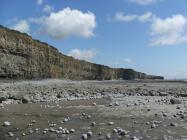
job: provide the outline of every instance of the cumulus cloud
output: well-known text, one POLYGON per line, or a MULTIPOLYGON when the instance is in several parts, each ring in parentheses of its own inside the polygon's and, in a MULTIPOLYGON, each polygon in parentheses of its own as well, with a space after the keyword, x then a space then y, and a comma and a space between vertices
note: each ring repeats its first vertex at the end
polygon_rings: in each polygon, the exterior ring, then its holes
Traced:
POLYGON ((53 12, 54 9, 55 8, 49 5, 45 5, 43 9, 43 12, 49 13, 53 12))
POLYGON ((157 2, 159 0, 129 0, 130 2, 141 5, 147 5, 157 2))
POLYGON ((29 33, 30 29, 29 23, 25 20, 20 20, 13 26, 15 27, 11 27, 15 30, 17 30, 24 33, 29 33))
POLYGON ((130 22, 135 20, 136 21, 143 23, 148 22, 150 25, 149 34, 151 38, 150 41, 149 45, 154 46, 162 46, 169 45, 167 46, 183 43, 187 43, 187 17, 184 16, 180 14, 171 16, 172 17, 161 18, 157 16, 151 12, 147 12, 141 15, 135 14, 131 15, 127 14, 125 14, 122 12, 117 12, 115 15, 114 21, 130 22))
POLYGON ((36 19, 31 19, 31 21, 41 25, 41 32, 50 36, 55 39, 63 39, 70 36, 74 36, 87 38, 93 36, 94 34, 94 32, 93 32, 96 26, 96 19, 94 14, 90 12, 83 13, 82 11, 75 9, 66 8, 62 10, 55 13, 56 12, 52 12, 48 17, 43 17, 36 19))
POLYGON ((83 50, 78 49, 75 49, 71 50, 68 54, 68 55, 80 60, 90 60, 95 57, 95 56, 97 53, 98 52, 94 49, 90 49, 86 50, 87 49, 83 50))
POLYGON ((152 46, 159 45, 175 45, 181 43, 187 43, 187 19, 185 16, 181 15, 173 15, 172 17, 168 17, 164 19, 162 19, 158 17, 155 18, 152 23, 150 29, 150 35, 153 37, 150 43, 150 45, 154 45, 152 46))
POLYGON ((37 4, 40 5, 43 3, 43 0, 37 0, 37 4))
POLYGON ((142 22, 144 22, 151 21, 154 17, 154 16, 151 12, 147 12, 141 15, 134 14, 132 15, 126 15, 122 12, 118 12, 115 14, 115 18, 113 18, 117 21, 122 21, 127 22, 135 20, 142 22))

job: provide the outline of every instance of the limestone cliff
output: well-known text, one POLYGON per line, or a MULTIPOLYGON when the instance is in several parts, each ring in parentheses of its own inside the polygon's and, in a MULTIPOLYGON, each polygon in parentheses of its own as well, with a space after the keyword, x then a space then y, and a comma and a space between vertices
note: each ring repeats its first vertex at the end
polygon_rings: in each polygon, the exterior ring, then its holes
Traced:
POLYGON ((51 46, 46 43, 35 40, 30 36, 26 34, 0 26, 0 78, 28 79, 39 78, 62 78, 78 80, 99 80, 122 79, 162 79, 164 77, 147 75, 143 73, 137 72, 131 69, 125 69, 109 68, 111 67, 91 63, 84 61, 77 60, 71 57, 65 55, 61 53, 55 48, 51 46))

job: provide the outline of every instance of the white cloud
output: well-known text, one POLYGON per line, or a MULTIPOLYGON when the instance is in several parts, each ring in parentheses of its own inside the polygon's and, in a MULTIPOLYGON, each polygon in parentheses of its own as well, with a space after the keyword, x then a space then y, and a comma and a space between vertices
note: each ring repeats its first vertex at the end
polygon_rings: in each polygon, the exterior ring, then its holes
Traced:
POLYGON ((43 0, 37 0, 37 4, 40 5, 43 3, 43 0))
POLYGON ((114 19, 116 20, 114 21, 119 21, 128 22, 133 21, 135 20, 140 22, 143 23, 147 22, 150 23, 150 29, 149 33, 151 38, 149 45, 154 46, 174 45, 183 43, 187 43, 187 17, 184 16, 180 14, 171 16, 172 17, 167 17, 164 19, 158 17, 152 13, 151 12, 147 12, 141 15, 136 14, 130 15, 126 15, 122 12, 117 12, 114 19))
POLYGON ((50 36, 56 39, 64 39, 65 37, 74 36, 82 37, 86 38, 90 37, 94 35, 93 30, 95 29, 96 25, 95 15, 93 13, 89 12, 84 13, 81 11, 74 9, 66 8, 58 12, 52 12, 49 17, 44 17, 37 19, 29 19, 33 22, 37 23, 41 25, 41 32, 50 36))
POLYGON ((20 20, 14 25, 13 29, 17 30, 24 33, 29 33, 30 28, 29 23, 25 20, 20 20))
POLYGON ((122 12, 117 12, 115 15, 115 20, 118 21, 122 21, 127 22, 135 20, 137 20, 141 22, 145 22, 150 21, 154 18, 154 16, 151 12, 147 12, 141 15, 134 14, 132 15, 126 15, 122 12))
POLYGON ((129 0, 130 2, 141 5, 147 5, 157 2, 159 0, 129 0))
POLYGON ((54 9, 55 8, 49 5, 45 5, 43 9, 43 12, 49 13, 53 12, 54 9))
POLYGON ((86 50, 87 49, 83 50, 78 49, 74 49, 70 51, 68 55, 73 57, 77 59, 84 60, 90 60, 95 57, 95 56, 97 53, 98 52, 94 49, 90 49, 86 50))
POLYGON ((117 12, 115 16, 116 21, 127 21, 125 22, 135 20, 137 17, 137 15, 124 15, 124 13, 122 12, 117 12))
POLYGON ((152 21, 155 17, 155 15, 151 12, 147 12, 142 15, 138 16, 138 20, 141 22, 143 22, 152 21))
POLYGON ((132 63, 132 60, 130 58, 126 58, 125 61, 127 63, 132 63))
POLYGON ((164 19, 162 19, 158 17, 155 18, 152 23, 150 29, 150 33, 152 37, 151 43, 149 44, 154 46, 157 45, 174 45, 182 43, 187 43, 187 30, 186 32, 187 26, 187 19, 185 16, 181 15, 173 15, 172 17, 168 17, 164 19))

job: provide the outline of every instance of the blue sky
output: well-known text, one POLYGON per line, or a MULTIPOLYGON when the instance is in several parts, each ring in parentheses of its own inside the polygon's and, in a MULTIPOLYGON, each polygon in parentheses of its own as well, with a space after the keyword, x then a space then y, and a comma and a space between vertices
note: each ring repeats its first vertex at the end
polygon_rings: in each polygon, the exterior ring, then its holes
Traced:
POLYGON ((78 59, 84 59, 89 61, 114 67, 132 68, 139 71, 151 74, 162 75, 168 78, 187 78, 187 17, 186 0, 91 0, 35 0, 0 0, 0 24, 13 29, 28 33, 34 38, 51 44, 65 54, 70 55, 78 59))

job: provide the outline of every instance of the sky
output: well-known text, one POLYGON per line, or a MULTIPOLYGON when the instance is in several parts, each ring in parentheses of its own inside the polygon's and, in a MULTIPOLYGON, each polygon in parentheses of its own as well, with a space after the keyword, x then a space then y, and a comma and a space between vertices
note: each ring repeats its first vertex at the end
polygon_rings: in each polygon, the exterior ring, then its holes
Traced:
POLYGON ((0 0, 0 24, 6 27, 27 33, 35 39, 38 39, 55 47, 61 52, 74 58, 118 68, 132 68, 138 71, 156 75, 161 75, 168 79, 176 79, 187 78, 187 7, 186 9, 187 1, 185 0, 91 0, 11 0, 0 0))

